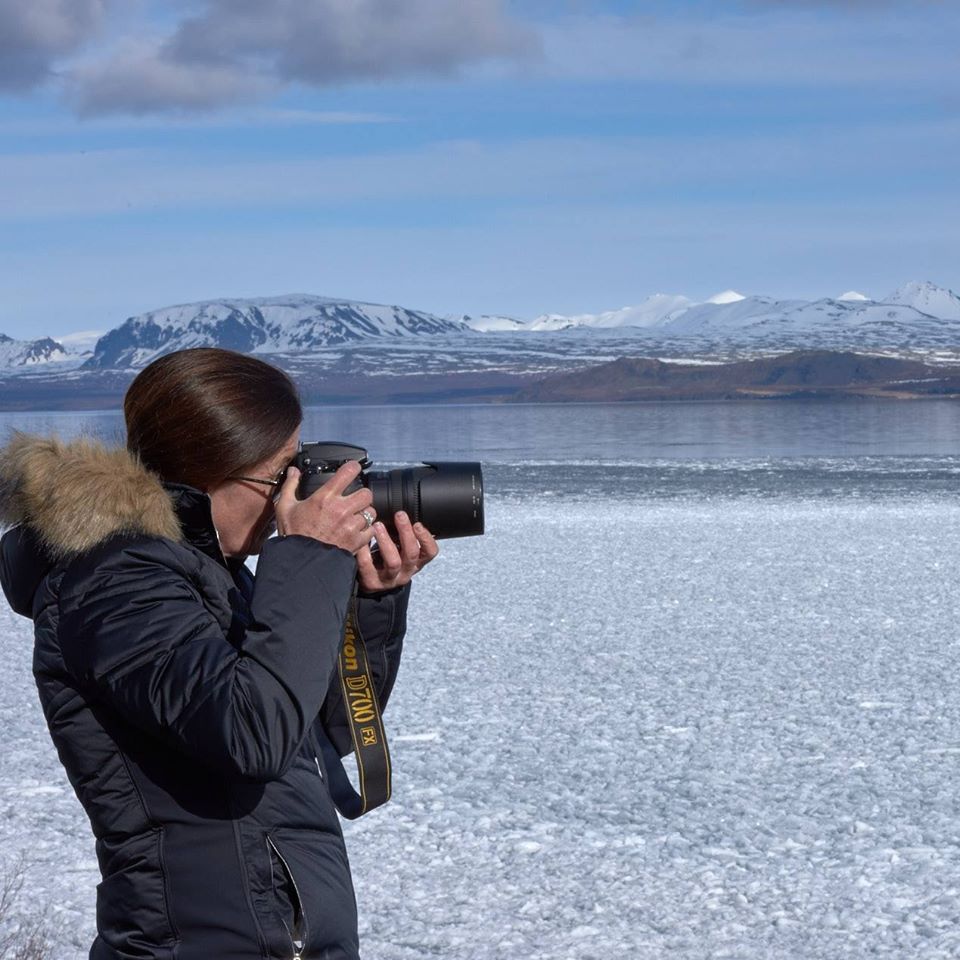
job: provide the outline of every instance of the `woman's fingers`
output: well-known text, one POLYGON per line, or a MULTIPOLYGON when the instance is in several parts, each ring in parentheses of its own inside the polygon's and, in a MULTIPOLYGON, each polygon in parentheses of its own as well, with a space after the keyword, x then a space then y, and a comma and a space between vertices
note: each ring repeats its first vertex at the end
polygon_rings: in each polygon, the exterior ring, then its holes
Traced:
POLYGON ((395 514, 394 520, 400 544, 400 549, 402 553, 402 565, 412 572, 418 569, 421 547, 416 535, 409 517, 406 512, 400 511, 395 514))
POLYGON ((341 503, 345 512, 360 514, 365 509, 372 509, 373 495, 367 488, 362 488, 350 494, 339 498, 339 503, 341 503))
POLYGON ((300 472, 298 468, 294 466, 288 467, 277 498, 277 503, 291 504, 296 501, 296 492, 300 477, 300 472))
POLYGON ((407 514, 399 511, 395 516, 395 524, 397 529, 405 567, 409 567, 414 571, 418 570, 435 558, 439 552, 439 547, 436 540, 427 528, 421 523, 412 524, 407 514))
POLYGON ((375 590, 380 588, 380 582, 379 573, 374 562, 369 544, 365 544, 355 553, 359 578, 361 583, 366 589, 375 590))
POLYGON ((405 585, 421 568, 438 554, 439 550, 435 539, 422 524, 413 525, 407 513, 400 511, 393 516, 398 542, 391 538, 385 525, 380 521, 375 525, 378 547, 378 555, 375 560, 369 549, 365 548, 357 553, 358 570, 361 582, 365 588, 383 590, 405 585))
POLYGON ((361 516, 357 516, 349 522, 349 527, 357 545, 356 549, 369 543, 376 534, 376 529, 373 523, 368 524, 365 518, 361 516))
POLYGON ((297 503, 296 493, 301 472, 294 466, 289 467, 274 506, 274 511, 277 524, 277 530, 280 535, 286 535, 286 524, 288 511, 297 503))
POLYGON ((419 565, 421 567, 435 558, 439 552, 439 546, 435 538, 425 526, 421 523, 414 524, 414 532, 419 542, 420 552, 419 565))
POLYGON ((368 528, 373 525, 377 518, 377 513, 374 506, 371 505, 354 512, 351 517, 357 518, 363 528, 368 528))
POLYGON ((305 535, 342 548, 354 553, 370 542, 374 534, 373 523, 377 514, 372 505, 372 496, 366 487, 344 496, 343 492, 356 478, 360 471, 359 463, 350 461, 339 468, 330 480, 305 500, 297 500, 296 493, 301 473, 295 467, 290 467, 275 505, 278 532, 282 535, 305 535))
POLYGON ((337 497, 343 494, 346 489, 357 477, 362 469, 359 462, 351 460, 341 465, 332 476, 314 495, 323 493, 330 498, 337 497))
POLYGON ((380 569, 386 579, 393 580, 400 574, 402 567, 402 559, 397 547, 389 535, 384 524, 381 522, 376 525, 377 531, 377 540, 380 556, 380 569))

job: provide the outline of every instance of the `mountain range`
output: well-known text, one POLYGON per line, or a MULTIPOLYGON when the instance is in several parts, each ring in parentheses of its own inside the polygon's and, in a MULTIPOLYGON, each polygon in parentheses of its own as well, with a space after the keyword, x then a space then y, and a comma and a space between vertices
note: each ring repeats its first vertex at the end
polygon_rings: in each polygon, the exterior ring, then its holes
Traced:
MULTIPOLYGON (((834 298, 781 300, 726 291, 700 303, 682 295, 655 294, 637 305, 593 314, 569 315, 545 314, 528 321, 502 316, 440 316, 414 309, 308 295, 291 295, 268 298, 213 300, 167 307, 129 318, 91 343, 91 333, 76 334, 60 339, 15 340, 0 333, 0 370, 6 373, 39 373, 41 368, 101 370, 139 369, 161 353, 193 346, 220 346, 245 352, 330 361, 332 352, 355 345, 395 347, 402 342, 442 339, 447 350, 459 344, 475 355, 482 340, 501 339, 504 334, 549 334, 641 338, 652 348, 663 347, 669 355, 692 356, 733 351, 857 347, 894 350, 928 350, 960 348, 960 295, 929 282, 910 282, 880 300, 852 291, 834 298)), ((603 343, 585 341, 587 352, 607 352, 603 343)), ((520 353, 532 345, 515 342, 520 353)))
POLYGON ((837 297, 814 300, 780 300, 763 296, 745 296, 733 290, 727 290, 699 303, 680 295, 655 294, 638 305, 598 314, 568 316, 549 314, 537 318, 525 327, 533 331, 585 328, 595 329, 639 328, 664 335, 708 336, 721 335, 733 338, 747 334, 765 334, 770 327, 779 326, 796 333, 815 335, 834 324, 850 327, 872 327, 884 320, 909 325, 922 322, 925 317, 960 322, 960 297, 952 291, 929 282, 909 282, 884 298, 874 300, 856 291, 850 291, 837 297))
POLYGON ((569 373, 624 357, 725 363, 803 350, 858 351, 935 362, 960 361, 960 296, 931 282, 912 282, 877 300, 855 291, 811 301, 743 295, 730 289, 701 302, 681 295, 656 294, 634 306, 592 314, 571 315, 546 314, 527 321, 504 316, 439 316, 421 310, 303 294, 244 299, 228 298, 167 307, 131 317, 102 335, 83 330, 57 339, 15 340, 0 333, 0 404, 8 408, 113 403, 135 372, 163 353, 190 347, 215 346, 263 355, 295 375, 305 396, 334 402, 355 399, 474 399, 507 396, 546 376, 569 373))

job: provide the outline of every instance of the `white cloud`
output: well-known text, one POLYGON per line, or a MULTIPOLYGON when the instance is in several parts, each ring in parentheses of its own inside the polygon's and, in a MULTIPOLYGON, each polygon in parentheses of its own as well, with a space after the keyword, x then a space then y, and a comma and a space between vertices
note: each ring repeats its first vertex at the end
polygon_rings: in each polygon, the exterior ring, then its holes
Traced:
POLYGON ((68 98, 84 116, 118 114, 139 115, 203 112, 254 102, 290 85, 319 87, 421 76, 445 77, 492 63, 530 64, 548 76, 579 79, 619 78, 657 84, 758 88, 855 86, 895 91, 938 90, 945 99, 956 86, 956 58, 952 39, 960 28, 960 7, 930 1, 908 5, 900 0, 750 0, 722 5, 636 3, 634 15, 615 15, 585 0, 545 2, 497 0, 180 0, 152 7, 166 10, 164 21, 148 20, 149 3, 124 0, 0 0, 0 90, 27 90, 57 75, 68 98), (114 31, 105 45, 93 43, 109 26, 114 31))
POLYGON ((501 0, 354 0, 348 4, 340 0, 271 0, 209 0, 206 15, 184 21, 168 44, 169 54, 185 62, 208 62, 212 57, 237 64, 256 58, 282 79, 320 84, 355 79, 381 78, 408 73, 449 73, 466 63, 490 57, 511 57, 527 52, 532 37, 506 14, 501 0))
POLYGON ((182 110, 205 110, 258 99, 276 90, 278 84, 265 77, 242 71, 230 64, 208 63, 185 64, 163 56, 159 48, 144 44, 128 44, 124 50, 106 62, 94 61, 78 67, 72 72, 68 95, 82 116, 115 113, 142 115, 165 111, 174 108, 182 110))
POLYGON ((95 36, 107 14, 108 0, 0 0, 0 90, 26 90, 47 80, 57 60, 76 51, 95 36))
POLYGON ((291 83, 319 86, 420 75, 450 75, 468 65, 493 59, 521 57, 537 49, 533 32, 510 17, 498 0, 351 0, 204 0, 202 14, 183 18, 168 36, 153 45, 136 45, 76 69, 71 76, 72 98, 84 114, 161 112, 206 109, 251 100, 291 83))

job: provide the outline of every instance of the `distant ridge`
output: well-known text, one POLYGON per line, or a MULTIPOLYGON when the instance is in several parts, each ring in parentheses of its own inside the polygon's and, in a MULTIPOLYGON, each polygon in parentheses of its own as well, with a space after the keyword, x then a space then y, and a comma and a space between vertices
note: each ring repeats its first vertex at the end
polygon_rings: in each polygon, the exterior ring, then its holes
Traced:
POLYGON ((872 396, 907 397, 960 395, 960 366, 938 366, 892 357, 862 355, 848 352, 799 351, 779 356, 721 364, 689 364, 666 362, 656 359, 623 357, 579 371, 547 377, 517 393, 515 400, 526 402, 608 402, 654 400, 731 399, 754 397, 872 396))
MULTIPOLYGON (((607 402, 665 400, 720 400, 839 397, 867 397, 899 400, 940 397, 960 399, 960 364, 930 364, 917 360, 834 351, 804 351, 735 362, 668 362, 655 358, 626 356, 584 367, 581 354, 543 358, 539 350, 534 354, 538 362, 563 363, 567 372, 536 376, 524 361, 511 363, 504 357, 494 365, 482 354, 472 367, 463 362, 466 357, 455 357, 452 366, 447 346, 432 355, 417 344, 391 356, 398 362, 384 368, 381 348, 367 348, 326 367, 313 362, 286 364, 306 403, 339 404, 390 404, 515 401, 532 402, 607 402)), ((24 375, 0 380, 0 409, 41 410, 106 409, 119 406, 135 370, 106 370, 51 377, 24 375)))

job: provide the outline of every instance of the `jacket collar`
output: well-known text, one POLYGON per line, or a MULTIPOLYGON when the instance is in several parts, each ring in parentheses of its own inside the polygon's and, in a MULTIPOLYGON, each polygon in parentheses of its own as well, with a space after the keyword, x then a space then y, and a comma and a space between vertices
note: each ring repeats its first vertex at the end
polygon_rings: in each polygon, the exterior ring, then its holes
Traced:
POLYGON ((0 450, 0 523, 29 525, 45 552, 55 561, 68 560, 117 535, 143 535, 181 540, 181 529, 171 500, 158 477, 146 469, 126 448, 108 447, 98 441, 82 438, 66 442, 53 438, 15 433, 9 443, 0 450))
POLYGON ((27 616, 38 584, 58 562, 68 561, 116 535, 157 536, 188 543, 230 571, 236 579, 244 560, 224 557, 214 525, 210 497, 202 491, 184 484, 163 483, 124 448, 110 448, 88 438, 67 442, 15 433, 9 443, 0 449, 0 523, 14 527, 5 534, 0 551, 0 583, 13 609, 27 616))
POLYGON ((208 494, 190 486, 165 482, 163 486, 170 498, 179 523, 183 539, 197 549, 223 565, 228 566, 227 562, 222 551, 212 515, 212 505, 208 494))
POLYGON ((187 542, 211 558, 227 565, 218 541, 209 495, 189 485, 163 482, 124 448, 109 448, 96 441, 83 438, 67 442, 15 433, 9 444, 0 449, 0 523, 26 525, 31 531, 32 539, 53 561, 71 558, 118 534, 158 536, 187 542))

